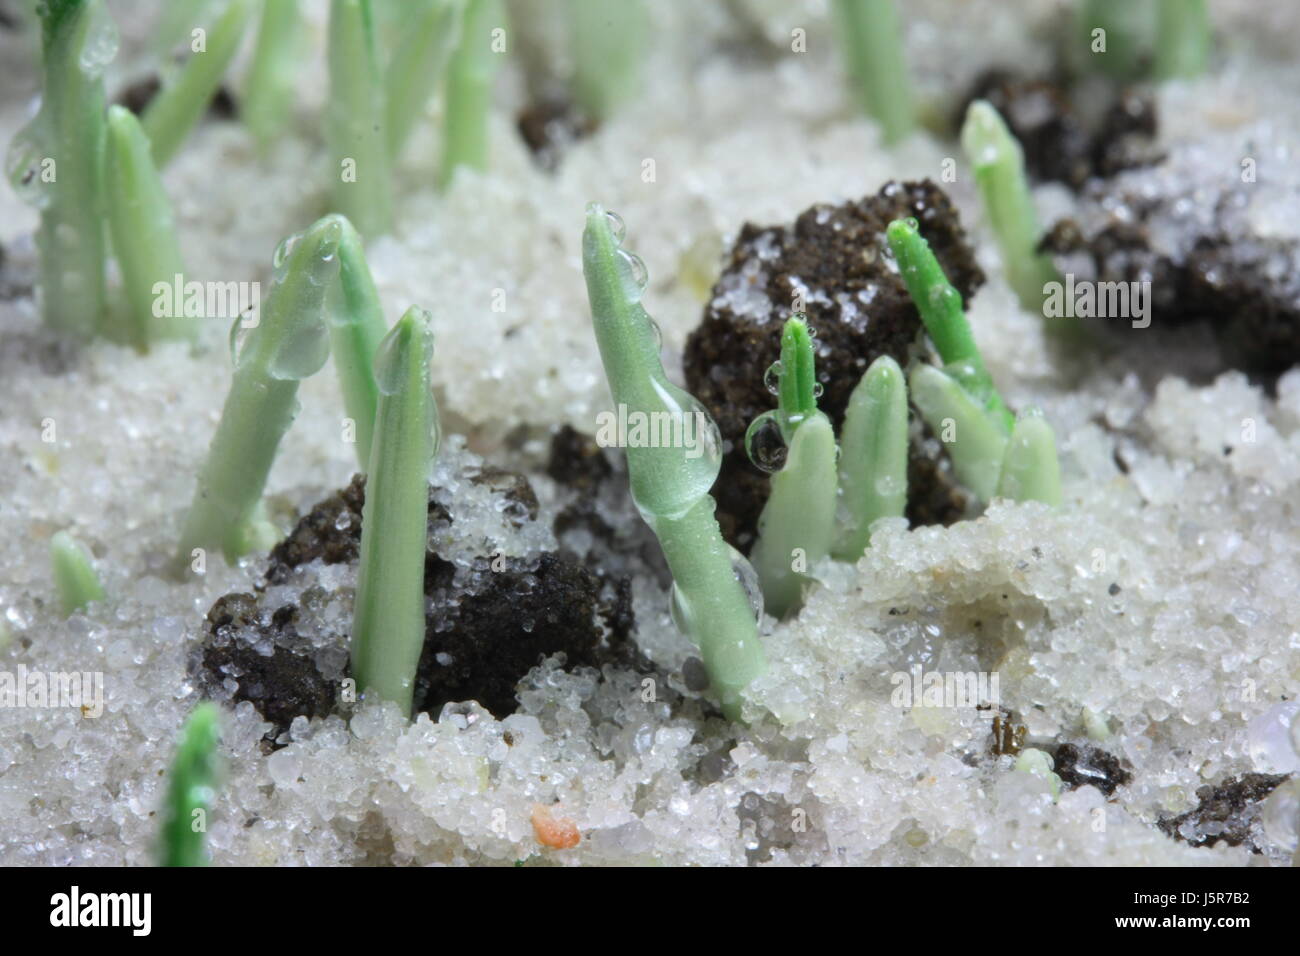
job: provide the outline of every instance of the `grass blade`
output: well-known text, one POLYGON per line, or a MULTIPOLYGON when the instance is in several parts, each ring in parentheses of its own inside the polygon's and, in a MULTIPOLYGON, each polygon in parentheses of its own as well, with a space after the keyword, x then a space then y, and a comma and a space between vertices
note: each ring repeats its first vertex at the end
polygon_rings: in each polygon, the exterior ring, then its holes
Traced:
POLYGON ((240 107, 240 115, 252 134, 262 154, 266 155, 286 126, 292 108, 294 76, 298 66, 296 54, 299 46, 300 14, 298 0, 264 0, 256 44, 240 107))
POLYGON ((217 770, 216 748, 219 738, 219 714, 216 705, 210 702, 202 702, 195 707, 182 730, 181 739, 172 766, 166 800, 162 810, 161 844, 159 854, 160 865, 166 867, 190 867, 206 865, 209 861, 206 846, 207 817, 215 797, 217 770))
POLYGON ((65 618, 94 601, 102 600, 105 594, 87 549, 65 531, 59 531, 51 537, 50 552, 54 578, 59 601, 60 612, 65 618))
POLYGON ((392 191, 386 133, 383 128, 384 104, 369 0, 332 0, 329 28, 329 69, 330 75, 329 138, 336 181, 333 196, 334 210, 347 216, 362 234, 370 238, 388 231, 392 220, 392 191))
POLYGON ((905 512, 907 496, 907 473, 909 444, 907 391, 904 376, 896 361, 887 355, 877 358, 867 370, 850 396, 841 434, 841 452, 839 462, 839 485, 848 516, 845 532, 836 548, 835 555, 838 560, 857 562, 868 546, 872 524, 882 517, 901 517, 905 512))

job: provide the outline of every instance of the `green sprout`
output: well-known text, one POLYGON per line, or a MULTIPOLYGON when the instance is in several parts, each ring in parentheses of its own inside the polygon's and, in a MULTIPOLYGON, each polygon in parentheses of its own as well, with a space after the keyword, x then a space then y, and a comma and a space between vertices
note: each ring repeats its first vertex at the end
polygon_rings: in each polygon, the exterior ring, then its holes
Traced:
POLYGON ((233 381, 182 532, 179 561, 188 564, 194 550, 220 546, 228 562, 272 539, 274 533, 257 519, 261 496, 280 441, 296 415, 299 381, 319 371, 328 357, 329 339, 324 318, 326 289, 339 271, 338 248, 345 231, 342 218, 332 214, 318 221, 305 232, 284 241, 275 253, 273 283, 257 325, 246 330, 246 340, 239 341, 242 319, 237 318, 232 328, 233 381))
POLYGON ((330 80, 329 135, 334 173, 338 177, 334 192, 334 208, 352 220, 363 235, 374 237, 389 230, 392 218, 392 196, 387 134, 383 127, 384 108, 382 79, 377 60, 370 0, 331 0, 329 29, 329 66, 330 80))
POLYGON ((409 17, 409 23, 404 25, 401 40, 389 64, 385 77, 385 124, 389 157, 394 160, 398 157, 415 123, 445 70, 450 55, 458 40, 465 0, 418 0, 415 11, 403 14, 409 17))
POLYGON ((446 86, 443 149, 438 175, 439 189, 447 189, 459 167, 486 170, 488 159, 488 115, 498 54, 494 52, 494 31, 503 28, 505 14, 501 0, 467 0, 459 42, 448 66, 446 86))
POLYGON ((193 337, 198 328, 182 316, 155 316, 155 284, 170 285, 183 268, 171 208, 151 156, 150 144, 135 116, 126 108, 114 105, 108 110, 108 130, 104 177, 108 204, 108 224, 124 290, 125 326, 120 337, 144 351, 152 342, 165 338, 193 337))
POLYGON ((1054 771, 1054 761, 1050 754, 1040 749, 1032 748, 1026 748, 1021 751, 1014 764, 1014 770, 1040 777, 1048 783, 1054 801, 1059 798, 1062 781, 1054 771))
POLYGON ((159 168, 165 167, 202 116, 220 85, 223 76, 237 50, 252 8, 252 0, 228 0, 224 10, 206 32, 204 51, 192 53, 182 68, 162 89, 145 110, 141 122, 153 148, 154 161, 159 168))
POLYGON ((355 427, 355 440, 358 462, 363 471, 369 462, 379 393, 373 369, 375 355, 387 331, 378 292, 364 256, 361 237, 347 219, 339 218, 342 233, 339 245, 339 282, 331 287, 327 295, 327 314, 330 339, 330 350, 340 382, 346 412, 355 427))
POLYGON ((674 580, 674 617, 700 648, 703 662, 728 717, 739 718, 741 691, 766 669, 755 617, 744 583, 744 561, 721 537, 709 491, 721 468, 721 449, 716 427, 697 400, 667 380, 659 355, 660 347, 656 327, 640 302, 648 278, 642 261, 622 248, 623 223, 597 203, 588 204, 583 243, 583 265, 596 339, 613 399, 629 413, 653 422, 667 422, 679 429, 683 440, 691 428, 694 441, 637 443, 626 449, 632 497, 642 516, 658 537, 674 580))
POLYGON ((91 602, 104 599, 105 594, 87 549, 64 530, 53 534, 50 543, 50 555, 61 615, 67 617, 87 606, 91 602))
POLYGON ((767 612, 780 619, 797 609, 809 578, 806 572, 829 553, 834 531, 838 483, 836 463, 837 453, 833 428, 828 418, 817 409, 813 343, 804 319, 792 316, 783 328, 776 421, 789 449, 783 469, 772 477, 770 496, 759 518, 758 537, 750 556, 761 584, 767 612))
POLYGON ((637 88, 647 33, 647 16, 641 0, 620 0, 616 4, 603 0, 567 0, 574 69, 572 85, 575 102, 586 115, 597 121, 605 119, 615 107, 629 99, 637 88))
POLYGON ((869 542, 871 526, 882 517, 902 517, 906 509, 908 448, 909 444, 907 386, 902 370, 894 359, 886 355, 877 358, 869 367, 850 396, 842 429, 839 468, 840 497, 847 513, 845 527, 833 554, 839 560, 854 562, 861 558, 869 542))
POLYGON ((220 734, 218 708, 211 702, 202 702, 193 709, 182 730, 181 737, 172 766, 162 817, 159 864, 166 867, 192 867, 205 865, 209 862, 206 844, 207 818, 215 797, 217 772, 216 749, 220 734))
POLYGON ((240 108, 240 116, 248 127, 262 153, 266 154, 280 135, 288 119, 292 107, 294 77, 298 67, 296 54, 299 44, 300 17, 299 0, 264 0, 255 47, 240 108))
POLYGON ((1194 78, 1205 71, 1209 58, 1211 43, 1211 33, 1206 0, 1159 0, 1154 72, 1157 79, 1194 78))
POLYGON ((87 339, 103 324, 106 309, 104 209, 101 178, 105 133, 103 71, 116 52, 116 36, 102 0, 48 0, 38 8, 42 26, 43 94, 39 113, 18 133, 8 151, 7 172, 18 194, 40 210, 40 225, 36 240, 40 258, 40 285, 44 318, 51 327, 87 339))
POLYGON ((1017 421, 996 390, 974 340, 959 293, 951 286, 913 218, 891 221, 886 235, 910 294, 945 366, 942 370, 921 362, 912 369, 909 382, 911 397, 927 423, 946 444, 957 477, 984 503, 998 494, 1018 500, 1039 500, 1055 506, 1060 504, 1060 483, 1054 436, 1044 418, 1030 410, 1017 421))
POLYGON ((842 47, 849 74, 857 85, 860 98, 867 111, 881 125, 885 144, 894 144, 908 135, 917 123, 905 61, 898 17, 893 0, 836 0, 842 47))
POLYGON ((1091 72, 1098 72, 1120 81, 1136 79, 1143 70, 1143 35, 1148 24, 1146 5, 1128 0, 1083 0, 1078 12, 1081 48, 1087 51, 1085 62, 1091 72))
POLYGON ((1042 315, 1046 284, 1060 281, 1060 277, 1050 258, 1037 249, 1041 233, 1036 210, 1025 173, 1022 149, 994 107, 979 99, 969 107, 961 133, 963 148, 973 168, 985 211, 1000 249, 1006 279, 1025 309, 1042 315))
POLYGON ((153 32, 152 45, 155 53, 164 62, 168 66, 173 49, 188 37, 194 24, 200 21, 213 0, 169 0, 163 7, 162 14, 153 32))
POLYGON ((424 582, 427 531, 429 468, 439 446, 438 414, 431 390, 429 367, 433 349, 428 313, 412 307, 382 341, 374 366, 380 394, 375 424, 375 439, 368 468, 351 645, 352 673, 359 687, 397 705, 410 717, 415 676, 425 637, 424 582))
POLYGON ((928 243, 921 235, 915 218, 893 220, 887 228, 886 236, 905 284, 919 312, 926 329, 948 372, 973 395, 983 397, 985 406, 992 416, 1000 417, 1008 431, 1014 419, 995 388, 973 337, 960 293, 949 282, 928 243))

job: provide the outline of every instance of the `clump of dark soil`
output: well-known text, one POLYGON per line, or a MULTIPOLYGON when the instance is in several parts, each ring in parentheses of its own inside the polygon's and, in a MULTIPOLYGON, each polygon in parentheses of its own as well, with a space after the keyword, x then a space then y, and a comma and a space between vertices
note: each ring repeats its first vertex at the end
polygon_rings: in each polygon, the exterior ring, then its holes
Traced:
POLYGON ((1110 797, 1119 786, 1125 785, 1132 780, 1131 768, 1122 759, 1091 745, 1080 745, 1066 742, 1049 751, 1054 761, 1054 771, 1068 790, 1087 785, 1095 786, 1105 796, 1110 797))
MULTIPOLYGON (((886 184, 878 194, 838 206, 818 205, 803 212, 792 226, 743 226, 714 289, 702 323, 688 337, 683 358, 687 388, 707 407, 717 422, 727 450, 715 494, 724 537, 743 551, 752 544, 757 518, 768 493, 768 476, 749 461, 742 440, 751 421, 776 403, 764 382, 766 369, 778 358, 782 324, 793 312, 802 311, 817 334, 817 376, 824 389, 818 405, 839 427, 851 392, 872 360, 887 353, 905 366, 923 325, 888 251, 884 230, 892 219, 914 216, 951 282, 967 301, 985 280, 948 195, 929 180, 886 184)), ((915 524, 957 519, 965 513, 965 500, 942 502, 952 496, 952 485, 934 491, 947 473, 917 460, 909 470, 909 498, 925 504, 919 513, 908 512, 915 524)))
POLYGON ((1158 825, 1167 835, 1195 847, 1212 846, 1221 841, 1230 846, 1248 845, 1254 853, 1262 852, 1251 840, 1251 829, 1258 817, 1258 804, 1287 779, 1287 775, 1248 773, 1216 785, 1208 785, 1198 788, 1199 805, 1194 809, 1178 816, 1159 821, 1158 825))
POLYGON ((568 97, 558 95, 546 95, 534 100, 517 117, 517 129, 539 167, 549 172, 558 168, 564 152, 576 142, 589 136, 596 129, 596 124, 579 110, 568 97))
POLYGON ((1149 92, 1136 87, 1090 87, 1090 96, 1106 95, 1110 103, 1100 110, 1082 110, 1073 102, 1074 91, 1063 78, 1028 77, 1006 69, 992 69, 979 76, 953 116, 953 131, 959 129, 971 101, 984 98, 1000 113, 1023 148, 1027 173, 1037 181, 1057 181, 1077 190, 1094 177, 1109 177, 1123 170, 1156 162, 1160 158, 1153 145, 1157 124, 1154 102, 1149 92))
MULTIPOLYGON (((517 682, 544 658, 563 653, 566 666, 645 665, 629 636, 634 628, 630 579, 597 572, 568 551, 544 552, 527 558, 487 555, 462 568, 429 549, 425 563, 426 639, 417 673, 414 707, 436 718, 444 703, 474 699, 499 718, 515 711, 517 682)), ((317 560, 327 564, 358 562, 366 479, 358 475, 348 486, 315 505, 271 553, 265 579, 256 592, 223 595, 209 612, 206 633, 193 662, 199 682, 209 694, 252 703, 273 728, 266 742, 272 747, 297 716, 320 717, 335 711, 341 702, 341 681, 326 678, 318 662, 318 649, 294 630, 300 606, 289 603, 270 612, 262 604, 267 586, 291 583, 295 568, 317 560)), ((485 466, 465 475, 469 480, 492 487, 507 500, 506 518, 517 526, 536 519, 539 501, 525 476, 485 466)), ((428 516, 430 523, 456 520, 434 489, 430 495, 428 516)), ((346 655, 346 634, 337 652, 346 655)))

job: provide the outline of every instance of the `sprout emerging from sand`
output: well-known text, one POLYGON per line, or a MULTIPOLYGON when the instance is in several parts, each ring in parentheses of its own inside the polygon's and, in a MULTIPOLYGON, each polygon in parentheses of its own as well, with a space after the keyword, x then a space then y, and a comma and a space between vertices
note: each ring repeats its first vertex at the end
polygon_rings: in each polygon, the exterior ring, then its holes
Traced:
POLYGON ((88 552, 84 546, 65 531, 59 531, 51 538, 50 553, 60 610, 63 616, 67 617, 84 608, 93 601, 103 600, 105 594, 88 552))
POLYGON ((837 0, 836 7, 845 62, 863 105, 881 127, 885 144, 893 144, 904 138, 915 126, 916 118, 903 50, 897 13, 893 0, 837 0))
POLYGON ((328 107, 328 124, 334 182, 334 209, 352 220, 362 234, 373 237, 389 230, 392 217, 392 195, 387 133, 383 124, 384 114, 383 85, 377 58, 370 0, 331 0, 328 51, 330 82, 330 101, 328 107))
POLYGON ((696 399, 668 381, 659 357, 659 339, 654 323, 640 303, 648 276, 640 259, 622 248, 624 224, 598 204, 589 204, 583 240, 583 267, 596 337, 613 400, 631 415, 662 415, 697 427, 704 447, 630 447, 626 450, 633 501, 660 541, 674 580, 674 618, 700 648, 706 670, 728 716, 739 717, 741 691, 767 667, 758 636, 755 612, 743 581, 750 572, 744 559, 723 541, 714 513, 715 503, 708 493, 720 469, 721 449, 715 425, 696 399))
POLYGON ((439 446, 438 414, 431 390, 429 367, 434 346, 427 313, 412 307, 384 338, 375 361, 375 375, 380 393, 374 430, 375 437, 368 470, 351 644, 352 673, 361 689, 398 704, 404 714, 410 716, 416 671, 425 637, 424 580, 427 531, 429 468, 439 446))
POLYGON ((162 825, 159 852, 159 865, 170 867, 186 867, 201 866, 209 862, 206 847, 207 818, 215 797, 217 774, 216 748, 219 738, 219 714, 216 705, 210 702, 202 702, 195 707, 182 730, 180 742, 172 765, 167 794, 162 811, 162 825))
POLYGON ((504 8, 500 0, 467 0, 459 42, 448 66, 442 156, 438 174, 438 187, 444 189, 450 184, 458 168, 486 169, 488 158, 488 114, 499 53, 493 48, 505 34, 497 32, 504 28, 504 8))
POLYGON ((1017 420, 996 390, 975 343, 959 292, 951 286, 913 219, 892 221, 886 235, 913 300, 944 365, 942 370, 921 362, 913 368, 910 379, 911 396, 927 422, 947 445, 957 477, 985 503, 998 494, 1018 500, 1038 500, 1057 507, 1062 499, 1053 432, 1039 413, 1030 409, 1017 420))

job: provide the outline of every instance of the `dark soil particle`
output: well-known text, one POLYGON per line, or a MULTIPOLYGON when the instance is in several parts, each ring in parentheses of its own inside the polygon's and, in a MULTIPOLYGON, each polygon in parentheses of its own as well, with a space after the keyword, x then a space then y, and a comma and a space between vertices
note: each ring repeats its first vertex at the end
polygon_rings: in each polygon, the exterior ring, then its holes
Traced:
POLYGON ((1128 87, 1113 93, 1113 99, 1097 119, 1090 122, 1074 105, 1070 88, 1058 79, 1027 77, 1006 69, 993 69, 979 76, 953 116, 953 129, 959 129, 970 102, 983 98, 996 108, 1023 147, 1027 172, 1036 181, 1058 181, 1078 190, 1092 177, 1109 177, 1124 169, 1156 162, 1159 158, 1152 145, 1157 126, 1154 102, 1148 91, 1128 87))
MULTIPOLYGON (((485 555, 470 568, 459 568, 430 549, 426 556, 425 591, 430 600, 426 616, 426 640, 416 676, 415 708, 437 718, 445 702, 476 700, 499 718, 515 711, 517 682, 546 657, 562 653, 567 667, 611 664, 643 670, 646 664, 629 637, 634 627, 631 579, 600 574, 567 551, 545 552, 527 559, 485 555)), ((294 631, 297 605, 283 605, 266 618, 259 594, 236 593, 222 596, 209 611, 207 631, 195 659, 199 681, 209 695, 219 696, 228 679, 238 682, 232 699, 251 702, 274 727, 265 744, 271 747, 296 716, 319 717, 334 711, 339 701, 339 683, 323 677, 312 648, 294 631)), ((317 560, 330 564, 358 561, 366 480, 357 475, 349 485, 315 505, 270 555, 265 584, 286 584, 297 566, 317 560)), ((526 477, 487 466, 465 477, 491 486, 518 508, 517 522, 535 520, 539 503, 526 477)), ((455 520, 431 492, 428 515, 431 523, 455 520)))
MULTIPOLYGON (((123 89, 118 95, 115 101, 118 105, 124 106, 136 115, 141 115, 161 90, 161 80, 157 73, 151 73, 136 80, 123 89)), ((238 113, 237 103, 233 95, 227 87, 223 85, 218 87, 209 104, 208 111, 214 117, 220 119, 234 119, 238 113)))
POLYGON ((1069 742, 1060 744, 1050 753, 1054 761, 1054 771, 1067 789, 1088 785, 1095 787, 1109 798, 1119 786, 1125 785, 1132 780, 1131 770, 1125 762, 1111 754, 1090 745, 1077 745, 1069 742))
POLYGON ((1194 809, 1178 816, 1158 821, 1160 829, 1174 839, 1181 840, 1192 846, 1213 846, 1221 840, 1230 846, 1248 845, 1255 854, 1261 852, 1251 839, 1251 828, 1258 816, 1258 804, 1280 784, 1288 779, 1287 775, 1248 773, 1236 778, 1231 778, 1218 785, 1208 785, 1198 788, 1199 805, 1194 809), (1196 832, 1190 838, 1181 831, 1189 822, 1196 832))
POLYGON ((518 115, 517 127, 521 137, 529 148, 537 165, 547 171, 553 171, 558 167, 564 152, 574 143, 590 135, 595 130, 595 124, 563 96, 547 95, 534 101, 518 115))
MULTIPOLYGON (((765 370, 778 358, 782 322, 800 306, 818 335, 817 370, 824 389, 818 405, 839 427, 851 392, 872 360, 888 353, 904 366, 923 326, 901 278, 886 257, 885 227, 895 218, 915 216, 948 277, 968 301, 984 280, 954 206, 938 185, 924 181, 886 184, 878 194, 837 206, 817 205, 802 213, 792 226, 744 226, 735 242, 702 321, 687 339, 683 362, 688 391, 700 399, 717 421, 727 450, 715 493, 723 536, 742 550, 748 550, 768 488, 768 476, 751 464, 743 447, 744 433, 754 418, 775 404, 764 383, 765 370), (764 295, 768 303, 736 312, 735 303, 742 295, 749 303, 764 295)), ((932 492, 923 482, 943 474, 918 468, 910 497, 925 501, 932 492)), ((949 509, 928 505, 925 514, 948 513, 949 509)))

